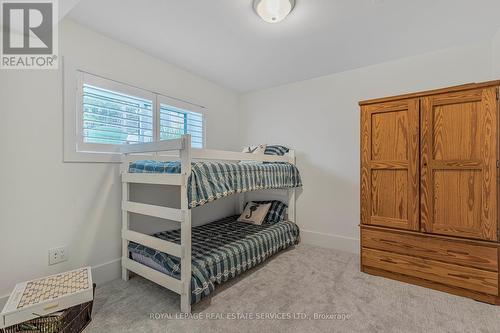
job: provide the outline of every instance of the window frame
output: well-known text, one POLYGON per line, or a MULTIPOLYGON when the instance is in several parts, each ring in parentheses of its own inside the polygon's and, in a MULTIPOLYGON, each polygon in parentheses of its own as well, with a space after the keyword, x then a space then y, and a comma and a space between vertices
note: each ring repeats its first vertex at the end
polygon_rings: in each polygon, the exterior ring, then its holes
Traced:
POLYGON ((64 141, 64 162, 88 162, 119 163, 121 159, 120 144, 92 143, 84 142, 83 119, 84 110, 83 101, 83 89, 85 84, 112 91, 151 101, 152 105, 153 135, 153 142, 160 142, 160 108, 162 104, 175 107, 187 112, 193 112, 201 115, 203 128, 202 143, 203 148, 205 148, 206 142, 206 107, 179 99, 100 76, 92 74, 82 70, 77 69, 72 73, 76 73, 76 85, 75 89, 69 89, 65 84, 64 141), (68 113, 68 110, 72 104, 75 107, 68 113), (67 96, 72 90, 76 94, 67 96), (75 126, 68 127, 72 121, 75 126), (75 104, 71 103, 72 99, 75 104))

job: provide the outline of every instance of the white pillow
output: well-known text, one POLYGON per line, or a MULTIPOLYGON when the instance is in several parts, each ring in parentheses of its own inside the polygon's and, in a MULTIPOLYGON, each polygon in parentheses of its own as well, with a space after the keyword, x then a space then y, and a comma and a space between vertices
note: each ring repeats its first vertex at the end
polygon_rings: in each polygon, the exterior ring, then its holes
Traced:
POLYGON ((242 222, 250 223, 258 225, 262 224, 271 206, 271 203, 262 204, 262 203, 249 202, 246 206, 243 212, 237 221, 242 222))

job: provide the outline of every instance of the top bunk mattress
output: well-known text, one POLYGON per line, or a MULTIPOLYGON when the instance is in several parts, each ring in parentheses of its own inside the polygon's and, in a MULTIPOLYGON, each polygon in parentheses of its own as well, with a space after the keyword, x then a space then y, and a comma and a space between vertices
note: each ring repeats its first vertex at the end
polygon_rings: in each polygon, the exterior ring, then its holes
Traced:
MULTIPOLYGON (((302 184, 299 172, 296 166, 290 163, 278 162, 271 163, 251 162, 240 163, 211 161, 201 161, 199 162, 193 162, 191 175, 188 180, 188 187, 187 191, 189 207, 193 208, 232 194, 265 189, 273 189, 301 187, 302 184)), ((181 169, 181 165, 180 161, 163 162, 151 160, 139 160, 130 164, 129 169, 129 173, 180 173, 181 169)))

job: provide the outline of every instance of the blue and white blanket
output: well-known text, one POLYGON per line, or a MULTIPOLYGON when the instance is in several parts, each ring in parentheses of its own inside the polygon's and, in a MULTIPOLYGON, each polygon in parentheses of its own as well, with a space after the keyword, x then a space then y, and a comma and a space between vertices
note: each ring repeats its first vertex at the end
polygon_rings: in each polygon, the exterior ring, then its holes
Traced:
MULTIPOLYGON (((188 182, 188 201, 191 208, 203 205, 208 202, 237 193, 265 189, 272 189, 301 187, 302 184, 299 172, 295 165, 281 162, 273 163, 240 163, 205 161, 192 163, 192 172, 188 182)), ((129 167, 129 172, 134 173, 180 173, 181 169, 181 165, 179 161, 167 162, 162 162, 151 160, 142 160, 131 163, 129 167)))
MULTIPOLYGON (((192 228, 192 267, 191 290, 191 303, 196 303, 213 292, 216 285, 224 282, 263 262, 273 255, 299 242, 299 227, 293 223, 285 221, 273 224, 256 225, 237 221, 238 216, 233 216, 210 223, 192 228)), ((149 260, 153 262, 156 269, 175 278, 180 280, 181 264, 181 259, 130 241, 128 248, 134 258, 140 257, 142 262, 149 260)), ((157 233, 152 236, 179 244, 181 237, 180 229, 157 233)))

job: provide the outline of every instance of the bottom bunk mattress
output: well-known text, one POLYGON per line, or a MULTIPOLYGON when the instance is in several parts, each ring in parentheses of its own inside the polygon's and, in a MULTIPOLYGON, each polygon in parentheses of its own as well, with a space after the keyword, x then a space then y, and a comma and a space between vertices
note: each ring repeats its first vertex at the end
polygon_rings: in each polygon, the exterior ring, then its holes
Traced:
MULTIPOLYGON (((274 224, 256 225, 237 221, 237 215, 192 228, 192 268, 191 291, 191 304, 196 303, 213 292, 216 284, 222 283, 238 275, 264 261, 274 254, 299 242, 299 229, 297 225, 291 222, 281 222, 274 224)), ((132 259, 152 268, 180 280, 180 258, 160 252, 131 241, 128 246, 132 259)), ((152 236, 179 244, 181 238, 180 229, 155 234, 152 236)))

